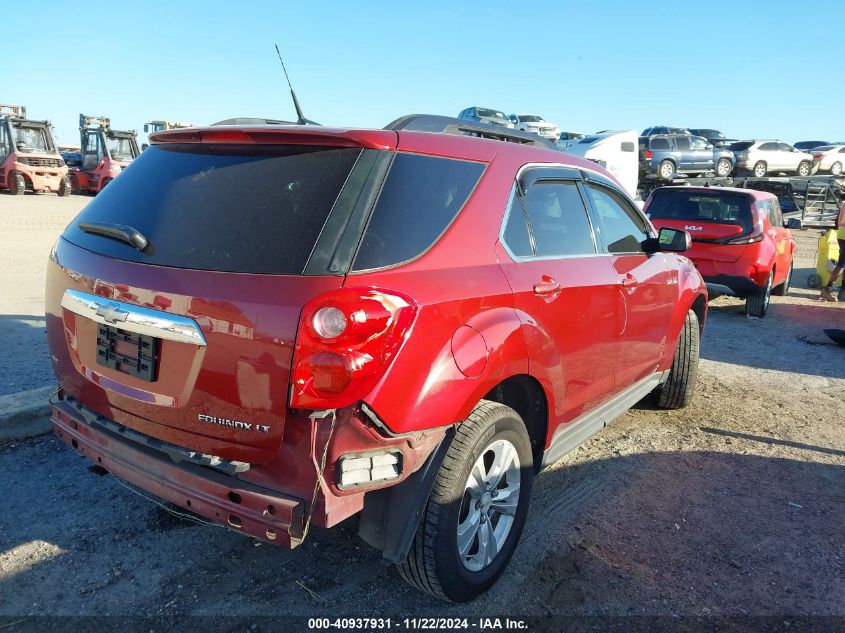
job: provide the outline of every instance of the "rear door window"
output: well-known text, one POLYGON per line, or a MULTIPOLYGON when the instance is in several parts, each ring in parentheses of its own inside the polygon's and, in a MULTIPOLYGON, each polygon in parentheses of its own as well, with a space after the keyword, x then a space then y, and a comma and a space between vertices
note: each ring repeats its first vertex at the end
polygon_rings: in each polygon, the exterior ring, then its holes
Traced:
POLYGON ((678 136, 673 139, 676 147, 679 150, 690 150, 690 137, 678 136))
MULTIPOLYGON (((595 243, 586 208, 576 182, 549 181, 534 184, 521 199, 534 239, 536 256, 545 258, 584 255, 590 255, 596 252, 595 243)), ((518 215, 512 207, 510 215, 518 215)))
POLYGON ((330 213, 362 150, 292 146, 210 146, 204 145, 152 146, 145 151, 116 179, 93 199, 64 232, 64 238, 78 246, 114 258, 172 267, 248 273, 301 274, 330 213), (151 244, 142 253, 130 245, 80 230, 80 223, 126 224, 140 231, 151 244))
POLYGON ((430 248, 450 225, 473 191, 484 170, 482 163, 422 155, 400 153, 396 156, 362 239, 353 267, 354 271, 370 270, 398 264, 418 257, 430 248))
POLYGON ((530 257, 534 255, 534 251, 533 242, 529 232, 525 210, 518 196, 515 194, 512 196, 505 225, 502 234, 502 240, 509 252, 515 257, 530 257))
POLYGON ((666 150, 670 149, 669 141, 665 138, 652 138, 650 145, 651 150, 666 150))

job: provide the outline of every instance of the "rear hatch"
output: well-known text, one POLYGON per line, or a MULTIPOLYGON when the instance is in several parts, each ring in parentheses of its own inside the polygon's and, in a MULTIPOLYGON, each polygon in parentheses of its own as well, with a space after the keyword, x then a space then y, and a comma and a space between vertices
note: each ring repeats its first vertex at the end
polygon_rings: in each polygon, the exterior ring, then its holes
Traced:
POLYGON ((282 441, 294 344, 302 306, 317 295, 340 287, 376 192, 389 162, 395 132, 375 132, 375 141, 314 135, 278 135, 282 144, 268 144, 226 129, 202 137, 194 130, 181 141, 151 146, 85 208, 64 232, 51 259, 47 285, 48 334, 57 375, 66 393, 103 415, 154 438, 228 459, 260 463, 272 459, 282 441))
POLYGON ((692 249, 686 254, 698 265, 703 275, 713 274, 713 262, 736 262, 741 256, 748 244, 731 244, 732 240, 740 240, 753 232, 753 218, 751 208, 751 197, 747 194, 715 188, 711 190, 666 187, 654 190, 645 212, 657 229, 664 227, 688 231, 692 238, 692 249))

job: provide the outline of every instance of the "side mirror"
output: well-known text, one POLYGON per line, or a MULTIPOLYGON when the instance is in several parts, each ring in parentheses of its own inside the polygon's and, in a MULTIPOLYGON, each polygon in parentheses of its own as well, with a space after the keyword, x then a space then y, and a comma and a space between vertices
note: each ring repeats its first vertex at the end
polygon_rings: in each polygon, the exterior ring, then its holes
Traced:
POLYGON ((519 123, 518 118, 514 115, 510 115, 508 118, 512 123, 517 124, 519 123))
POLYGON ((786 221, 785 226, 786 228, 800 230, 803 226, 801 219, 797 218, 791 218, 786 221))
POLYGON ((714 146, 712 143, 707 143, 706 145, 706 149, 711 150, 715 147, 714 146))
POLYGON ((658 243, 660 251, 679 252, 685 252, 691 248, 691 239, 690 234, 686 231, 668 228, 664 227, 659 230, 658 237, 658 243))

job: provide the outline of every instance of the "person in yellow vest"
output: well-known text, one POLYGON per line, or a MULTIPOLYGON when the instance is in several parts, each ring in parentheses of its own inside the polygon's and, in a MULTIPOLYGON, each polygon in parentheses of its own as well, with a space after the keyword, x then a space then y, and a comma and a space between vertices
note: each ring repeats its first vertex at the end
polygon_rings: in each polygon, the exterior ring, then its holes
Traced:
POLYGON ((830 278, 826 286, 821 289, 821 299, 833 302, 837 301, 837 296, 833 293, 832 288, 839 276, 845 268, 845 200, 840 207, 836 222, 837 232, 837 238, 839 249, 839 255, 837 263, 831 274, 830 278))

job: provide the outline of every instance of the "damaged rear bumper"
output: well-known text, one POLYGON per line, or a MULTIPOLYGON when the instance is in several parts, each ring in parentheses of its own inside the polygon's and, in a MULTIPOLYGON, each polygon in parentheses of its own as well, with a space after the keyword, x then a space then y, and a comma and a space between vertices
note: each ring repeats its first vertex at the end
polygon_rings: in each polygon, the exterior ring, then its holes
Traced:
POLYGON ((117 476, 193 513, 251 536, 284 547, 296 547, 303 538, 304 502, 249 483, 209 467, 186 461, 176 461, 165 452, 123 437, 108 426, 114 424, 71 399, 53 402, 51 421, 54 433, 61 439, 95 464, 117 476))

